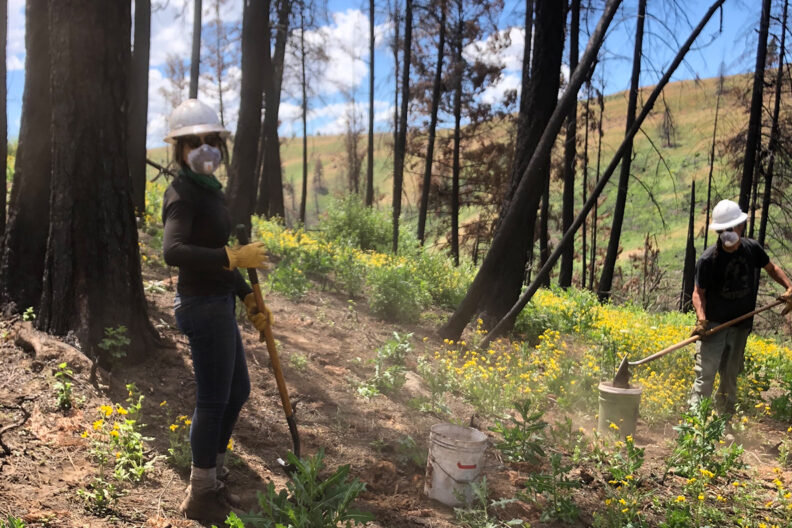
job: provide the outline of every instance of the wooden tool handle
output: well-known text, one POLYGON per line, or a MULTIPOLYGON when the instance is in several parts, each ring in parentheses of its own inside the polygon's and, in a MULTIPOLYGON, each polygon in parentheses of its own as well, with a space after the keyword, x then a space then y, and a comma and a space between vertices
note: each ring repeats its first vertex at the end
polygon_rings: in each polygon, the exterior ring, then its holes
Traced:
MULTIPOLYGON (((265 341, 282 403, 287 420, 292 419, 293 411, 278 355, 269 319, 268 317, 264 329, 260 335, 260 341, 265 341)), ((255 298, 258 309, 260 313, 266 313, 266 308, 261 291, 256 268, 247 268, 248 275, 255 298)), ((245 225, 239 225, 237 228, 237 237, 240 244, 245 245, 249 243, 249 239, 245 225)))
POLYGON ((638 361, 633 362, 629 362, 629 366, 638 366, 649 362, 659 358, 671 352, 697 341, 703 337, 709 336, 745 320, 757 314, 777 306, 786 303, 777 299, 776 301, 747 313, 727 322, 721 324, 707 331, 703 336, 695 335, 638 361))

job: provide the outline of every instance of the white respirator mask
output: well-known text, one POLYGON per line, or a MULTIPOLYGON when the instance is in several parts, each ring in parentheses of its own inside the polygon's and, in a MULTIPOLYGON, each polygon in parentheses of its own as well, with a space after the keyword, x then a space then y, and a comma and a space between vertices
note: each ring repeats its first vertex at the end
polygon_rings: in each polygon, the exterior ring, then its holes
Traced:
POLYGON ((719 236, 720 240, 724 247, 730 249, 735 246, 739 241, 740 237, 738 233, 737 233, 732 230, 727 231, 723 231, 719 236))
POLYGON ((199 148, 191 150, 187 155, 187 163, 194 172, 209 175, 213 174, 219 167, 222 160, 222 155, 219 149, 203 143, 199 148))

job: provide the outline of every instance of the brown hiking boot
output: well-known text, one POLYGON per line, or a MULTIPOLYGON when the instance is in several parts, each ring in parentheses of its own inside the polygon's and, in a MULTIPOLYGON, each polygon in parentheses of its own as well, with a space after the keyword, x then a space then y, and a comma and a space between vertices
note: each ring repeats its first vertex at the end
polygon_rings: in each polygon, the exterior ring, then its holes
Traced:
POLYGON ((187 491, 187 496, 181 504, 179 510, 183 514, 188 518, 196 520, 206 521, 218 524, 222 524, 230 512, 240 513, 227 501, 225 495, 229 492, 223 487, 218 487, 213 489, 203 490, 194 490, 191 485, 187 491))

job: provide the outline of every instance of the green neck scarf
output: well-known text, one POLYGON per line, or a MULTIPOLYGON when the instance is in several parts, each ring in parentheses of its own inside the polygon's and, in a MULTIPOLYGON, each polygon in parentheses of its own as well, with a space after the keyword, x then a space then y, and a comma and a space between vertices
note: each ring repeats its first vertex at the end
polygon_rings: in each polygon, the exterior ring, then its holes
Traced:
POLYGON ((197 173, 192 170, 188 167, 182 167, 179 174, 190 179, 201 187, 213 191, 220 191, 222 188, 222 184, 212 175, 197 173))

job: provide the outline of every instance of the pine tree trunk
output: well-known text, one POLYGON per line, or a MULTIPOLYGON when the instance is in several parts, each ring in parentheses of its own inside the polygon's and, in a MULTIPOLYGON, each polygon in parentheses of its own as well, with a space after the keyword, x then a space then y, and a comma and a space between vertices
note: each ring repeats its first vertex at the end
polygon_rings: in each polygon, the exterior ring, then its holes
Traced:
POLYGON ((374 0, 369 0, 369 36, 370 40, 369 47, 370 54, 369 91, 369 116, 367 162, 366 191, 365 200, 365 205, 370 207, 373 205, 374 169, 374 86, 375 74, 374 70, 375 62, 375 36, 374 32, 375 24, 375 9, 374 0))
MULTIPOLYGON (((589 160, 588 158, 590 115, 591 83, 590 78, 587 82, 585 110, 584 117, 585 121, 584 130, 584 142, 583 164, 582 173, 583 177, 582 186, 582 201, 584 204, 587 200, 588 184, 588 166, 589 160)), ((581 228, 582 243, 581 252, 581 289, 586 289, 587 269, 587 227, 585 219, 581 228)))
POLYGON ((755 169, 756 156, 761 140, 761 125, 763 98, 764 76, 771 5, 771 0, 762 0, 762 9, 761 13, 752 94, 741 181, 739 201, 740 208, 744 211, 748 210, 755 169))
POLYGON ((130 102, 129 111, 128 148, 129 156, 130 178, 132 182, 132 197, 137 217, 145 215, 146 153, 149 67, 151 0, 135 0, 134 45, 132 55, 129 95, 130 102))
POLYGON ((459 208, 460 170, 461 124, 461 111, 462 79, 465 69, 462 54, 463 42, 462 29, 464 25, 461 0, 458 7, 454 62, 455 68, 455 80, 453 106, 454 119, 452 177, 451 206, 451 252, 455 266, 459 266, 459 208))
POLYGON ((52 165, 50 225, 46 256, 42 300, 36 323, 39 329, 59 335, 74 331, 86 353, 92 356, 107 327, 126 326, 131 343, 127 355, 129 361, 143 360, 152 351, 159 338, 148 319, 146 301, 143 292, 137 231, 131 196, 126 137, 128 72, 130 57, 131 8, 128 2, 60 0, 50 3, 49 19, 51 87, 57 87, 57 97, 52 97, 52 165))
POLYGON ((441 0, 441 16, 439 26, 439 34, 436 69, 433 84, 430 118, 427 143, 427 151, 420 202, 417 237, 422 245, 425 240, 425 229, 431 180, 433 157, 440 98, 442 89, 442 79, 446 25, 446 14, 447 4, 446 0, 441 0))
MULTIPOLYGON (((7 156, 8 152, 7 129, 7 112, 6 108, 7 100, 7 90, 6 86, 7 68, 5 61, 0 61, 0 103, 3 106, 0 109, 0 175, 2 175, 2 183, 0 186, 0 191, 2 194, 0 206, 0 251, 2 251, 2 236, 6 227, 7 203, 7 156)), ((0 0, 0 57, 6 57, 8 25, 8 11, 7 0, 0 0)))
POLYGON ((256 170, 255 163, 259 139, 262 104, 262 90, 263 74, 261 52, 268 44, 268 24, 269 1, 246 3, 243 11, 242 34, 242 55, 241 59, 242 75, 240 90, 240 107, 236 133, 234 140, 227 192, 227 199, 233 225, 243 224, 250 227, 250 216, 255 205, 256 187, 256 170))
MULTIPOLYGON (((464 299, 449 320, 440 330, 441 337, 457 339, 478 308, 484 294, 492 289, 498 277, 508 271, 516 260, 515 253, 524 259, 522 269, 517 270, 521 280, 525 269, 524 253, 514 247, 515 238, 526 238, 527 232, 523 229, 526 209, 532 212, 534 222, 537 203, 536 189, 541 187, 545 173, 542 160, 549 155, 567 114, 576 103, 577 94, 585 79, 582 71, 588 71, 594 62, 608 28, 621 0, 609 0, 583 55, 580 67, 573 72, 566 90, 558 101, 558 105, 547 122, 527 168, 513 194, 512 200, 480 268, 464 299), (521 237, 514 237, 515 232, 521 237)), ((563 33, 563 4, 560 15, 554 25, 553 30, 563 33)), ((549 30, 548 25, 537 22, 537 39, 539 35, 539 29, 549 30)), ((537 10, 537 20, 542 20, 544 15, 541 10, 537 10)), ((514 290, 519 292, 522 279, 514 290)), ((537 59, 545 55, 536 52, 537 59)), ((558 50, 558 62, 562 53, 558 50)), ((558 38, 561 43, 563 49, 563 38, 558 38)), ((533 72, 542 71, 538 67, 533 72)), ((539 6, 545 7, 544 1, 539 6)))
MULTIPOLYGON (((518 134, 516 142, 515 159, 509 202, 513 201, 513 195, 534 153, 557 102, 564 41, 564 3, 553 0, 536 0, 534 4, 535 13, 533 57, 528 85, 523 87, 521 102, 521 111, 518 117, 518 134)), ((539 204, 549 179, 550 157, 549 151, 541 160, 541 179, 536 182, 537 192, 533 193, 527 205, 520 213, 521 218, 519 226, 506 235, 509 240, 510 253, 501 262, 501 270, 493 279, 492 285, 484 292, 479 304, 479 311, 486 327, 496 323, 516 301, 525 278, 526 268, 532 252, 539 204)))
POLYGON ((400 116, 399 131, 394 156, 393 211, 393 233, 392 250, 395 255, 398 251, 399 218, 401 211, 401 201, 402 197, 404 164, 406 148, 407 118, 409 98, 409 80, 411 56, 412 26, 412 0, 406 0, 405 7, 405 19, 404 26, 405 30, 404 43, 401 109, 400 116))
POLYGON ((683 272, 683 277, 682 290, 680 300, 680 311, 685 312, 691 311, 692 307, 692 297, 694 289, 694 280, 696 259, 696 255, 694 239, 695 235, 694 231, 695 219, 695 179, 691 184, 691 188, 688 229, 683 272))
POLYGON ((394 153, 393 174, 393 180, 396 180, 397 165, 395 162, 397 146, 399 142, 399 125, 400 121, 399 114, 399 75, 398 75, 400 63, 399 57, 400 43, 399 31, 400 25, 400 18, 398 8, 398 0, 394 0, 393 11, 393 17, 394 39, 393 44, 394 72, 394 82, 393 131, 393 149, 394 153))
POLYGON ((784 55, 786 35, 786 29, 788 10, 788 0, 784 0, 784 5, 782 19, 782 30, 779 51, 779 59, 774 90, 774 103, 769 144, 770 157, 768 163, 763 196, 762 211, 758 239, 760 244, 764 246, 769 215, 769 211, 772 201, 772 188, 775 159, 778 148, 781 89, 783 80, 784 62, 784 55))
POLYGON ((280 0, 278 4, 278 19, 275 36, 275 45, 271 58, 267 48, 259 52, 264 64, 264 114, 263 137, 262 170, 259 176, 259 186, 256 212, 269 218, 285 216, 282 170, 280 152, 280 141, 278 132, 280 100, 286 47, 289 31, 289 21, 293 0, 280 0))
MULTIPOLYGON (((562 231, 566 233, 574 218, 574 201, 577 128, 577 107, 568 115, 565 142, 562 223, 562 231)), ((570 16, 570 39, 569 66, 571 71, 577 67, 578 61, 579 46, 578 39, 580 27, 580 0, 572 0, 570 16)), ((564 252, 562 256, 558 282, 561 288, 567 288, 571 286, 572 281, 574 257, 574 244, 564 252)))
POLYGON ((303 142, 302 162, 303 170, 301 200, 300 201, 300 222, 305 226, 306 220, 307 185, 308 175, 307 146, 307 84, 305 62, 306 58, 304 34, 305 30, 304 14, 305 10, 304 2, 301 2, 300 25, 301 72, 302 90, 302 108, 303 142))
POLYGON ((711 145, 709 156, 709 170, 707 186, 707 192, 706 211, 705 224, 704 249, 708 248, 708 239, 710 218, 711 204, 712 181, 713 177, 715 149, 721 96, 723 92, 724 76, 722 69, 718 82, 718 87, 716 97, 715 115, 711 145))
POLYGON ((3 304, 13 302, 19 311, 33 306, 37 314, 42 292, 42 283, 49 225, 51 166, 51 152, 50 133, 51 111, 50 102, 48 0, 27 0, 25 22, 26 26, 25 37, 26 49, 24 90, 20 131, 6 227, 0 275, 3 304))
MULTIPOLYGON (((620 176, 609 241, 598 288, 598 297, 602 303, 610 298, 615 268, 619 253, 620 242, 628 191, 632 153, 632 141, 629 141, 621 163, 620 176)), ((628 101, 626 124, 625 130, 629 131, 635 119, 636 114, 642 54, 643 37, 646 8, 646 0, 639 0, 637 19, 630 91, 628 101)))
POLYGON ((191 66, 190 74, 189 97, 194 99, 198 97, 198 84, 200 72, 200 60, 202 17, 202 0, 194 0, 194 9, 193 28, 192 43, 191 66))

